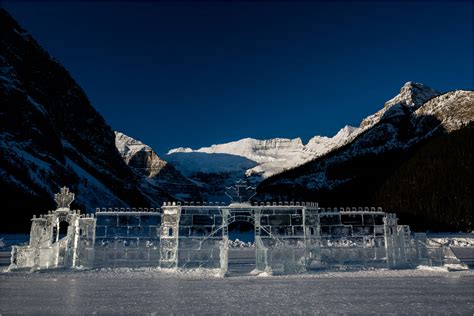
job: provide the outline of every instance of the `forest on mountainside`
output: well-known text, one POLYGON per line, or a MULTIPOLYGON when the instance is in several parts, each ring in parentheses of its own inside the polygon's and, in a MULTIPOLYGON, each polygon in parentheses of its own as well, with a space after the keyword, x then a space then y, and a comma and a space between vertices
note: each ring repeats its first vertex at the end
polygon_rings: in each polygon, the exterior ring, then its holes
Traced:
POLYGON ((399 215, 401 223, 409 223, 414 230, 453 231, 473 231, 472 184, 472 135, 473 125, 472 121, 468 126, 449 134, 437 136, 418 146, 404 163, 399 167, 395 171, 375 193, 373 199, 375 204, 380 205, 386 209, 395 211, 399 215))
MULTIPOLYGON (((407 150, 398 149, 380 153, 368 153, 349 159, 327 165, 326 173, 327 179, 346 179, 346 181, 331 189, 325 188, 309 188, 303 183, 285 181, 268 185, 265 180, 258 188, 258 200, 269 199, 279 201, 316 201, 322 207, 382 206, 385 211, 396 213, 400 224, 407 224, 415 231, 473 231, 472 190, 472 136, 473 122, 458 130, 450 133, 441 133, 421 141, 407 150)), ((302 175, 315 173, 315 164, 307 164, 286 172, 286 178, 289 173, 295 180, 302 175)))

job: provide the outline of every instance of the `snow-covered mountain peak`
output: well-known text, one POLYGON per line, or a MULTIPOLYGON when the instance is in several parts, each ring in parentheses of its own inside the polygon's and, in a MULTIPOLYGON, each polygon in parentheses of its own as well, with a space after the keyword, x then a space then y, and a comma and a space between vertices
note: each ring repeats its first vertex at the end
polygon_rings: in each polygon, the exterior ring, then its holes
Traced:
POLYGON ((423 84, 410 81, 402 86, 399 93, 391 99, 385 102, 384 107, 374 114, 367 117, 361 122, 360 127, 363 131, 373 126, 379 122, 387 111, 396 106, 400 110, 404 110, 401 108, 408 108, 410 112, 417 110, 420 106, 428 100, 440 94, 439 92, 423 84))
POLYGON ((402 86, 399 93, 393 98, 386 102, 384 108, 388 108, 396 104, 400 104, 412 107, 416 109, 418 108, 429 99, 440 94, 439 92, 421 83, 409 81, 402 86))
POLYGON ((115 130, 116 140, 117 142, 123 143, 123 145, 127 144, 128 145, 146 146, 148 145, 146 145, 140 141, 133 138, 120 132, 116 131, 115 130))
POLYGON ((337 138, 339 139, 347 137, 353 133, 357 131, 358 131, 359 128, 358 127, 354 127, 349 125, 346 125, 340 130, 338 132, 333 138, 337 138))
POLYGON ((179 148, 175 148, 168 151, 167 154, 168 155, 175 153, 182 153, 193 152, 193 149, 188 147, 177 147, 179 148))

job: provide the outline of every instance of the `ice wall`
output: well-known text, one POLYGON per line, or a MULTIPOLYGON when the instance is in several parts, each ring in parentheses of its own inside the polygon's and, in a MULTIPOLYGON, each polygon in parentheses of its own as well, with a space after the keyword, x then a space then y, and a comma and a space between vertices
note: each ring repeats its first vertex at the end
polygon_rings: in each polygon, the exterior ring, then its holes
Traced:
POLYGON ((159 266, 160 260, 160 236, 162 220, 162 214, 157 210, 153 209, 144 211, 118 210, 107 209, 104 211, 95 212, 97 220, 95 230, 95 254, 94 267, 136 267, 159 266))
POLYGON ((255 209, 256 229, 257 269, 264 271, 270 271, 275 274, 296 273, 304 270, 320 261, 320 240, 317 208, 317 204, 308 207, 294 206, 288 206, 258 207, 255 209))
POLYGON ((54 197, 58 205, 57 209, 32 219, 29 246, 12 246, 11 269, 84 268, 119 267, 160 267, 168 269, 187 268, 220 269, 224 275, 229 269, 229 225, 235 222, 246 222, 254 225, 255 241, 255 266, 257 270, 278 274, 297 273, 308 270, 350 265, 397 268, 414 267, 418 265, 442 265, 444 254, 448 249, 428 241, 425 234, 411 234, 408 226, 399 225, 395 214, 385 213, 379 208, 321 208, 313 202, 267 203, 234 202, 228 205, 219 204, 167 202, 159 209, 97 209, 95 215, 85 215, 69 207, 75 196, 66 187, 54 197))

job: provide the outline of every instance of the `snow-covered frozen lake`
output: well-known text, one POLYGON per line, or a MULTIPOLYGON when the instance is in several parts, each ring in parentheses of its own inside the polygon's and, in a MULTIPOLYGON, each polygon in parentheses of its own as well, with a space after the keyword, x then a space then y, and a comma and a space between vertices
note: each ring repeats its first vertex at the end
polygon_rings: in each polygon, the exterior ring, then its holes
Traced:
POLYGON ((265 314, 364 313, 433 313, 440 314, 451 313, 474 314, 474 270, 451 272, 428 269, 419 270, 376 270, 349 272, 325 272, 314 274, 287 276, 255 277, 248 276, 221 278, 196 272, 180 273, 167 273, 154 269, 120 269, 81 271, 53 271, 38 273, 0 273, 0 314, 21 313, 63 314, 68 313, 111 313, 134 314, 138 313, 157 314, 265 314))

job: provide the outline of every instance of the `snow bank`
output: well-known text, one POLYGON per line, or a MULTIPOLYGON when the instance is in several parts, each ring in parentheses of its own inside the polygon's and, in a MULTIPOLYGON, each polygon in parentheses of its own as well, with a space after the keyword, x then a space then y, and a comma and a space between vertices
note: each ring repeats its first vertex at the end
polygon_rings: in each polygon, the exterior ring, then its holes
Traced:
POLYGON ((233 240, 235 241, 229 240, 229 248, 255 248, 255 243, 250 242, 246 242, 242 241, 237 238, 237 239, 233 240))
POLYGON ((464 237, 430 237, 429 239, 430 241, 444 246, 453 247, 474 247, 474 236, 468 236, 464 237))
MULTIPOLYGON (((111 268, 87 270, 79 270, 63 269, 43 271, 36 271, 32 273, 24 272, 8 272, 8 267, 0 267, 0 282, 4 279, 21 277, 25 279, 35 278, 48 279, 145 279, 191 279, 195 280, 200 279, 213 279, 217 278, 224 279, 224 275, 220 269, 205 269, 201 268, 191 269, 178 269, 178 270, 155 268, 111 268)), ((399 270, 383 269, 377 269, 373 268, 369 269, 351 270, 328 270, 308 272, 300 274, 288 275, 273 275, 272 271, 263 271, 255 269, 247 275, 232 277, 232 279, 238 278, 243 279, 261 278, 284 279, 295 279, 360 278, 395 278, 418 277, 437 277, 441 276, 446 277, 474 277, 474 270, 469 270, 465 265, 459 264, 441 266, 439 267, 419 266, 415 269, 403 269, 399 270)))

